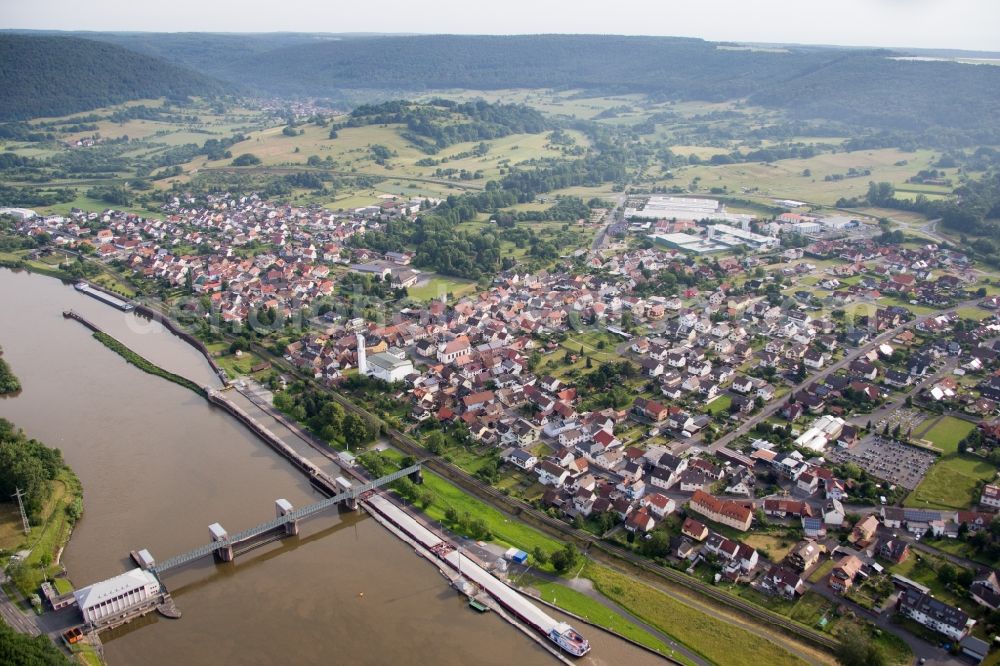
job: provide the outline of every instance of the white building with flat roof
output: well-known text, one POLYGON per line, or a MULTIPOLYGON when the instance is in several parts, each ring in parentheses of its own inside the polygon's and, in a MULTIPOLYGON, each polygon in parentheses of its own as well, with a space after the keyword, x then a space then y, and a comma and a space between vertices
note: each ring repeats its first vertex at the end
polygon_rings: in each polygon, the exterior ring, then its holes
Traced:
POLYGON ((624 214, 626 219, 633 220, 711 220, 728 222, 744 226, 755 218, 751 215, 727 213, 724 204, 714 199, 687 197, 651 196, 641 208, 626 208, 624 214))
POLYGON ((7 215, 15 217, 23 221, 37 217, 37 213, 33 210, 24 208, 4 207, 0 209, 0 215, 7 215))
POLYGON ((670 248, 695 254, 705 254, 715 252, 722 252, 730 249, 730 245, 710 242, 698 236, 684 233, 671 233, 667 234, 651 234, 646 236, 652 241, 670 248))
POLYGON ((155 599, 161 592, 160 583, 153 574, 140 568, 137 568, 120 575, 75 591, 74 596, 85 621, 91 623, 99 623, 103 620, 119 615, 138 605, 155 599))
POLYGON ((366 374, 390 383, 401 381, 407 376, 414 372, 413 363, 407 358, 402 358, 390 351, 373 354, 367 358, 366 374))
POLYGON ((770 236, 765 236, 724 224, 716 224, 708 227, 708 239, 717 242, 733 246, 742 244, 756 250, 780 247, 780 239, 770 236))

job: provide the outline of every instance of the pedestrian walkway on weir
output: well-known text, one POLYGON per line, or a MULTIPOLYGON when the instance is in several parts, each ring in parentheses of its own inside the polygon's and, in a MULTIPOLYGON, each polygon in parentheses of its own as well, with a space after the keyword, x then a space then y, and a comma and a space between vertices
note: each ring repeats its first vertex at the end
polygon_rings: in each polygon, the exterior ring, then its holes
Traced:
POLYGON ((388 475, 361 485, 353 485, 343 492, 305 507, 287 512, 269 521, 230 536, 224 534, 210 543, 151 566, 147 569, 158 577, 167 571, 222 550, 227 550, 244 542, 284 526, 292 524, 342 502, 356 503, 360 496, 382 486, 420 471, 420 462, 388 475))

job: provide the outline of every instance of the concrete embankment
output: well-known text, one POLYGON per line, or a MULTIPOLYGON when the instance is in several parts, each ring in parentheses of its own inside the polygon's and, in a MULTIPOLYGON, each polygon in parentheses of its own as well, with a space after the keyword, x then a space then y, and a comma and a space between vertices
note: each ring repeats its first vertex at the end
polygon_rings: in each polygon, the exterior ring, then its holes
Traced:
POLYGON ((329 496, 335 495, 339 492, 334 479, 330 478, 323 470, 307 459, 299 454, 290 446, 219 392, 207 387, 204 392, 209 402, 225 411, 242 423, 270 447, 308 476, 312 485, 329 496))
POLYGON ((223 383, 227 383, 226 374, 217 364, 212 355, 203 342, 181 328, 169 318, 158 311, 144 305, 136 303, 134 312, 139 315, 157 322, 174 335, 188 343, 201 353, 223 383))
POLYGON ((202 395, 212 404, 222 409, 239 421, 270 447, 307 475, 312 485, 322 492, 330 496, 339 492, 334 479, 313 463, 298 453, 294 449, 218 391, 210 387, 198 387, 194 382, 163 369, 137 354, 115 338, 105 333, 95 324, 72 310, 63 312, 64 317, 76 320, 92 331, 97 339, 134 365, 151 374, 157 375, 186 387, 202 395))

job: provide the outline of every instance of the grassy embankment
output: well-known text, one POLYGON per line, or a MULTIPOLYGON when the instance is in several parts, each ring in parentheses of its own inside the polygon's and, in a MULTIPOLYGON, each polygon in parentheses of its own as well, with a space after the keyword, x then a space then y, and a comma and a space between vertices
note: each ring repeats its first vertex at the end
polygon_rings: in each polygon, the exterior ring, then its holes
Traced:
POLYGON ((94 332, 94 337, 110 349, 123 357, 126 361, 147 373, 161 377, 191 390, 200 395, 204 395, 204 391, 195 382, 163 369, 141 356, 113 337, 103 332, 94 332))
POLYGON ((70 281, 72 277, 58 266, 38 260, 33 260, 26 257, 27 252, 23 251, 16 252, 0 252, 0 267, 15 269, 22 269, 56 278, 62 280, 70 281))
MULTIPOLYGON (((673 654, 671 648, 664 642, 589 596, 558 583, 536 580, 529 584, 540 593, 541 598, 598 626, 604 627, 633 641, 665 655, 673 654)), ((689 663, 682 655, 674 654, 673 658, 684 663, 689 663)))
MULTIPOLYGON (((30 549, 30 553, 22 563, 13 567, 11 578, 24 597, 37 593, 40 582, 61 572, 61 567, 56 562, 56 556, 69 541, 74 523, 82 511, 82 487, 77 477, 68 467, 64 467, 51 483, 51 494, 40 515, 40 524, 33 525, 29 535, 23 535, 21 523, 16 511, 0 524, 0 548, 11 553, 30 549)), ((57 589, 69 591, 67 582, 59 581, 57 589)))
MULTIPOLYGON (((754 663, 797 664, 803 662, 773 643, 742 628, 712 617, 638 581, 588 561, 584 575, 594 582, 598 592, 639 618, 698 653, 721 664, 754 663), (733 651, 713 649, 720 635, 731 636, 737 641, 733 651), (741 662, 740 657, 743 653, 753 658, 751 662, 741 662), (724 659, 717 659, 717 655, 729 655, 724 659)), ((424 486, 434 498, 424 512, 430 519, 446 522, 445 513, 449 507, 484 520, 496 541, 511 545, 530 553, 537 546, 550 553, 561 547, 560 543, 523 524, 505 517, 501 512, 470 496, 442 478, 424 470, 424 486)), ((660 641, 622 617, 586 596, 556 584, 543 584, 538 587, 545 598, 568 611, 589 619, 598 625, 659 650, 651 641, 663 645, 660 641)), ((546 564, 542 569, 551 570, 551 564, 546 564)))
POLYGON ((591 580, 598 591, 650 625, 676 638, 691 649, 717 664, 732 665, 753 663, 777 665, 807 663, 764 637, 701 612, 682 603, 653 587, 606 567, 589 563, 582 574, 591 580))

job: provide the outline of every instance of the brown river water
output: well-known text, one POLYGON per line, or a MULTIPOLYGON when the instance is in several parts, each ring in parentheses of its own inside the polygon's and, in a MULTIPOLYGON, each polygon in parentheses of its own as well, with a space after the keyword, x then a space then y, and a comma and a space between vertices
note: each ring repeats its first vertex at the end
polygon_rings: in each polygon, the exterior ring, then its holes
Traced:
MULTIPOLYGON (((72 308, 156 364, 204 385, 220 386, 209 365, 197 351, 157 325, 118 311, 51 278, 0 269, 0 346, 24 388, 19 396, 0 400, 0 414, 50 446, 58 446, 84 485, 85 512, 62 558, 73 582, 79 587, 132 569, 128 551, 147 547, 159 561, 208 542, 208 524, 218 521, 232 534, 274 517, 274 499, 285 498, 297 507, 322 499, 297 471, 232 418, 184 388, 138 370, 92 338, 86 327, 61 315, 72 308)), ((436 570, 365 514, 327 512, 303 522, 301 534, 238 557, 236 563, 218 564, 207 558, 163 577, 184 617, 172 621, 152 615, 103 636, 110 665, 239 664, 557 664, 548 653, 493 613, 481 615, 469 610, 436 570)), ((665 663, 610 635, 574 621, 593 643, 592 652, 581 665, 665 663)), ((319 455, 301 448, 319 463, 319 455)))

